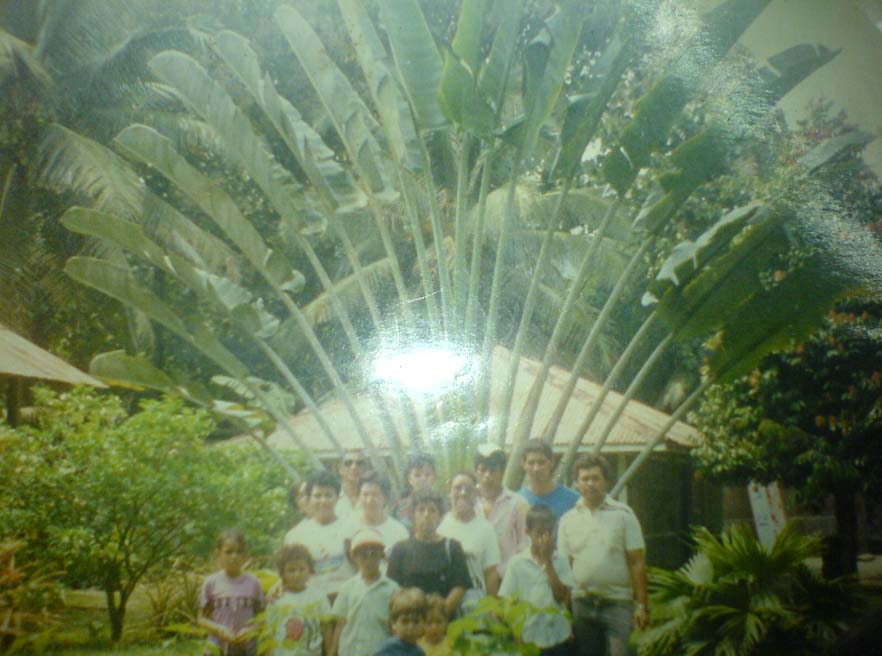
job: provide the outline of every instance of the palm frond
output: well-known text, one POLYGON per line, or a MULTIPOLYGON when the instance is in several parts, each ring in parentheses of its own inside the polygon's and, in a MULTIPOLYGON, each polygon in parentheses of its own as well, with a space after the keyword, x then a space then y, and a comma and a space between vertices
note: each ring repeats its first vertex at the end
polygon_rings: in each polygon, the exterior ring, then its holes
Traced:
POLYGON ((138 216, 141 211, 145 188, 144 182, 125 161, 99 143, 55 123, 47 131, 40 145, 38 165, 39 175, 38 183, 58 193, 71 193, 90 202, 97 209, 129 218, 138 216))
POLYGON ((33 47, 0 27, 0 89, 4 88, 6 84, 15 79, 29 78, 37 83, 39 87, 47 91, 54 87, 54 80, 35 55, 33 47))
MULTIPOLYGON (((363 266, 359 274, 354 273, 336 282, 334 292, 343 304, 354 310, 363 302, 359 284, 364 283, 373 288, 379 288, 382 284, 391 282, 393 263, 387 259, 382 259, 363 266)), ((335 315, 330 296, 328 292, 323 292, 303 307, 304 314, 314 327, 333 319, 335 315)))

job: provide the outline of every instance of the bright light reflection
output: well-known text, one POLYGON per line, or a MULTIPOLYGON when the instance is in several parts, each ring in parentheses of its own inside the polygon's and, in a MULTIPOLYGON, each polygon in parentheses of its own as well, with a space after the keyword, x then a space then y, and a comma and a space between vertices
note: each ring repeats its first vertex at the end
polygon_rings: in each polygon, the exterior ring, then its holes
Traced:
POLYGON ((405 351, 399 350, 380 351, 373 362, 372 378, 376 381, 399 387, 410 393, 417 394, 439 394, 461 382, 464 376, 468 375, 469 366, 469 357, 443 347, 436 347, 417 348, 405 351))

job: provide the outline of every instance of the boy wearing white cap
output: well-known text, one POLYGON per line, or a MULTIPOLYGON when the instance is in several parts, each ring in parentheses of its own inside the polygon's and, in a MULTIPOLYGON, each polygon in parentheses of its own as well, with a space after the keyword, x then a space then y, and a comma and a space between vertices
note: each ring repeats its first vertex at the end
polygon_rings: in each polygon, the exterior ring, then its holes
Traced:
POLYGON ((330 613, 336 620, 329 656, 372 656, 389 636, 389 604, 392 596, 400 586, 381 572, 381 563, 385 557, 385 545, 381 533, 374 528, 363 528, 353 535, 350 548, 352 557, 358 569, 358 574, 343 583, 330 613))

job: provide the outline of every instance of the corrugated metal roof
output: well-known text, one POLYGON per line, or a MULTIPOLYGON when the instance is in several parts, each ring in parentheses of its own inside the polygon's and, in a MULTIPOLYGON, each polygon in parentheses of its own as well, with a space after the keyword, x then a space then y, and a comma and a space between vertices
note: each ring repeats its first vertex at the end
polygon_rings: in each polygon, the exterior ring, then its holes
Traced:
MULTIPOLYGON (((670 415, 633 400, 628 402, 605 442, 603 451, 631 453, 641 450, 669 420, 670 415)), ((556 433, 555 446, 560 449, 571 443, 602 386, 585 378, 579 378, 556 433)), ((318 407, 321 415, 342 447, 346 449, 362 448, 362 443, 356 423, 340 399, 328 399, 318 407)), ((354 396, 354 405, 362 426, 381 451, 387 452, 391 447, 383 421, 382 413, 375 399, 365 393, 354 396)), ((568 371, 558 367, 552 367, 542 393, 531 433, 539 436, 552 415, 569 376, 568 371)), ((291 426, 307 446, 320 456, 331 455, 335 452, 319 422, 310 411, 306 410, 291 418, 291 426)), ((532 383, 540 369, 540 362, 521 357, 513 394, 507 440, 509 444, 532 383)), ((435 414, 435 408, 424 399, 413 399, 414 416, 423 444, 445 439, 446 434, 456 433, 455 427, 438 421, 437 415, 427 422, 427 413, 435 414)), ((512 355, 506 348, 498 347, 494 350, 492 367, 491 416, 497 416, 502 403, 504 382, 512 355)), ((597 415, 581 446, 587 450, 593 446, 620 404, 623 395, 610 391, 597 415)), ((405 447, 411 445, 406 411, 400 394, 383 393, 382 397, 396 431, 405 447)), ((696 430, 684 422, 676 422, 666 435, 666 446, 692 447, 696 442, 696 430)), ((285 429, 278 428, 268 439, 275 447, 295 447, 285 429)))
POLYGON ((86 384, 98 387, 107 387, 103 383, 74 367, 61 359, 20 336, 0 323, 0 375, 4 375, 51 380, 75 384, 86 384))

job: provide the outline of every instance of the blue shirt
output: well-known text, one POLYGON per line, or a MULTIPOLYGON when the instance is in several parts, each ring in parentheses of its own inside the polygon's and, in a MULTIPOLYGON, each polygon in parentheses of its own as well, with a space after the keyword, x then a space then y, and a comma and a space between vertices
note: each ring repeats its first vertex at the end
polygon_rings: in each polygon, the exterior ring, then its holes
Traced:
POLYGON ((563 514, 575 506, 581 495, 575 491, 563 485, 559 485, 549 493, 544 495, 538 495, 533 492, 526 486, 520 489, 519 493, 527 500, 531 507, 542 504, 549 507, 554 513, 556 520, 560 520, 563 514))

